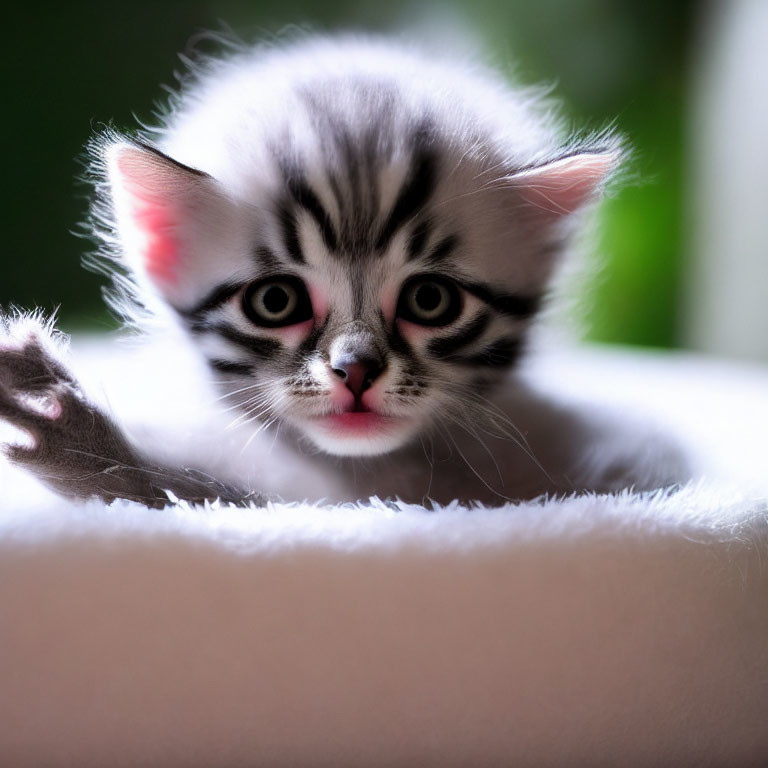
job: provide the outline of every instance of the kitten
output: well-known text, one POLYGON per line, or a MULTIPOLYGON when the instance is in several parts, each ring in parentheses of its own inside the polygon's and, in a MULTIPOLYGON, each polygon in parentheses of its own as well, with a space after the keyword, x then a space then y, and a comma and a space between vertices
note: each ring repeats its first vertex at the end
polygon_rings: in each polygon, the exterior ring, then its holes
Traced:
MULTIPOLYGON (((131 136, 106 131, 92 146, 98 183, 94 218, 128 318, 146 325, 175 325, 203 359, 224 394, 279 451, 268 451, 261 439, 249 453, 266 487, 273 462, 314 463, 329 480, 292 497, 353 499, 373 492, 410 498, 498 500, 546 491, 599 486, 605 479, 552 481, 553 457, 532 456, 513 428, 531 416, 509 379, 579 212, 595 199, 620 162, 620 142, 608 133, 563 142, 551 114, 531 92, 513 90, 493 73, 375 38, 307 38, 282 47, 247 49, 201 64, 187 79, 159 128, 131 136), (426 437, 447 446, 435 459, 423 448, 426 437), (488 453, 496 481, 487 478, 488 453), (307 441, 320 451, 308 458, 307 441)), ((8 455, 63 493, 77 497, 126 498, 161 507, 173 496, 190 500, 263 501, 265 493, 291 497, 291 486, 251 488, 225 470, 213 481, 210 466, 171 468, 132 444, 113 420, 85 397, 45 327, 6 318, 6 338, 0 349, 0 416, 34 435, 34 448, 8 447, 8 455), (52 397, 47 413, 31 407, 26 394, 52 397)))

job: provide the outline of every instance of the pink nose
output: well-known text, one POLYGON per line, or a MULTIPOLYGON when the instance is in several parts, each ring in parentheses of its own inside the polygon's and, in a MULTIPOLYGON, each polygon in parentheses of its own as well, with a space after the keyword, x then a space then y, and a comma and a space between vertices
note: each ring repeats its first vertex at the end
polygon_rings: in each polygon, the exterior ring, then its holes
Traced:
POLYGON ((380 362, 372 358, 362 358, 350 357, 350 358, 334 361, 332 372, 343 380, 350 391, 358 398, 370 387, 382 371, 380 362))

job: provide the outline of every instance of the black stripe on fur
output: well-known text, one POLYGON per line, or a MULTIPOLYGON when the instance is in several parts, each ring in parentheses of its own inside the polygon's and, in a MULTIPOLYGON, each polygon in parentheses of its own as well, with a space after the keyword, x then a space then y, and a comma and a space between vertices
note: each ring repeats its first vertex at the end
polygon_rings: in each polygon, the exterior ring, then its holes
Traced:
POLYGON ((304 256, 299 241, 298 230, 295 212, 291 206, 286 201, 278 207, 277 215, 281 226, 283 238, 283 242, 289 257, 295 262, 302 264, 305 262, 304 256))
POLYGON ((378 251, 382 251, 387 247, 395 233, 408 221, 419 212, 428 201, 434 190, 436 182, 437 155, 422 136, 417 142, 410 172, 378 237, 375 246, 378 251))
POLYGON ((421 255, 428 241, 432 227, 432 223, 429 217, 424 217, 413 229, 408 242, 407 251, 407 260, 411 261, 421 255))
POLYGON ((309 213, 318 225, 325 245, 331 251, 335 251, 338 246, 338 239, 331 220, 330 216, 323 206, 316 194, 304 180, 292 175, 288 180, 288 189, 295 202, 309 213))
POLYGON ((254 366, 249 363, 240 362, 217 359, 209 359, 208 362, 211 368, 219 372, 246 376, 254 373, 254 366))
POLYGON ((460 364, 480 367, 501 369, 513 365, 519 358, 523 349, 523 340, 519 338, 504 338, 494 342, 477 354, 469 356, 453 356, 452 361, 460 364))
POLYGON ((453 234, 447 236, 441 240, 429 254, 424 259, 429 263, 435 265, 439 265, 452 255, 459 243, 459 237, 453 234))
POLYGON ((281 350, 283 345, 277 340, 248 335, 225 323, 219 323, 212 326, 207 330, 215 333, 249 353, 254 357, 263 360, 272 358, 281 350))
POLYGON ((474 283, 463 283, 462 287, 470 293, 483 301, 501 314, 520 319, 526 319, 532 317, 540 307, 542 298, 540 294, 534 295, 508 294, 498 292, 486 284, 474 283))
POLYGON ((490 320, 490 313, 482 312, 466 323, 455 333, 449 336, 432 339, 427 346, 428 352, 437 357, 444 357, 452 355, 463 347, 477 340, 485 331, 490 320))
POLYGON ((254 258, 257 264, 261 269, 270 273, 275 273, 281 271, 283 264, 276 254, 269 248, 265 246, 257 246, 254 251, 254 258))
POLYGON ((224 283, 219 285, 214 288, 196 305, 190 309, 186 310, 178 310, 179 314, 189 320, 197 322, 203 319, 208 313, 224 304, 240 290, 244 287, 245 283, 224 283))

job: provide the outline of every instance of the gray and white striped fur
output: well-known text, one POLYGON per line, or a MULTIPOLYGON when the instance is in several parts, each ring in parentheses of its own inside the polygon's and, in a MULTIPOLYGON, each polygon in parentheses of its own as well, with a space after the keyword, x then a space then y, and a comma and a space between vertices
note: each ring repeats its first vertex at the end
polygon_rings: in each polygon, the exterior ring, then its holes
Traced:
POLYGON ((330 453, 384 453, 412 439, 437 418, 465 406, 468 394, 492 389, 516 361, 567 238, 571 216, 593 199, 619 161, 618 142, 608 134, 563 142, 554 120, 532 91, 513 90, 499 76, 466 63, 436 58, 385 40, 350 36, 339 38, 305 38, 285 46, 238 50, 225 59, 208 61, 192 75, 159 128, 135 141, 109 134, 101 147, 108 176, 109 210, 114 211, 113 257, 129 266, 142 303, 157 313, 158 301, 170 308, 217 376, 258 419, 286 421, 330 453), (333 349, 372 349, 385 370, 375 384, 379 412, 407 420, 408 426, 391 435, 339 442, 314 429, 313 418, 331 411, 333 349), (301 331, 258 328, 243 315, 240 299, 246 285, 277 273, 295 275, 305 282, 317 310, 314 323, 301 331), (182 212, 174 223, 181 252, 175 282, 154 279, 147 269, 144 238, 131 211, 130 185, 139 184, 150 196, 177 198, 182 212), (413 274, 443 275, 461 287, 462 311, 450 325, 430 329, 406 327, 394 317, 399 290, 413 274))

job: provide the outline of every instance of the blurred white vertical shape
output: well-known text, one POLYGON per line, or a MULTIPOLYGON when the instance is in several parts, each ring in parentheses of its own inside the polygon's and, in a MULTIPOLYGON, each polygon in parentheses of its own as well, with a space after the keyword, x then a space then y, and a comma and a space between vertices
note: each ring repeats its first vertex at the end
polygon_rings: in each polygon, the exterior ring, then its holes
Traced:
POLYGON ((692 207, 685 321, 686 342, 692 347, 711 353, 768 361, 768 0, 734 0, 711 3, 693 63, 693 107, 690 123, 689 195, 692 207))

